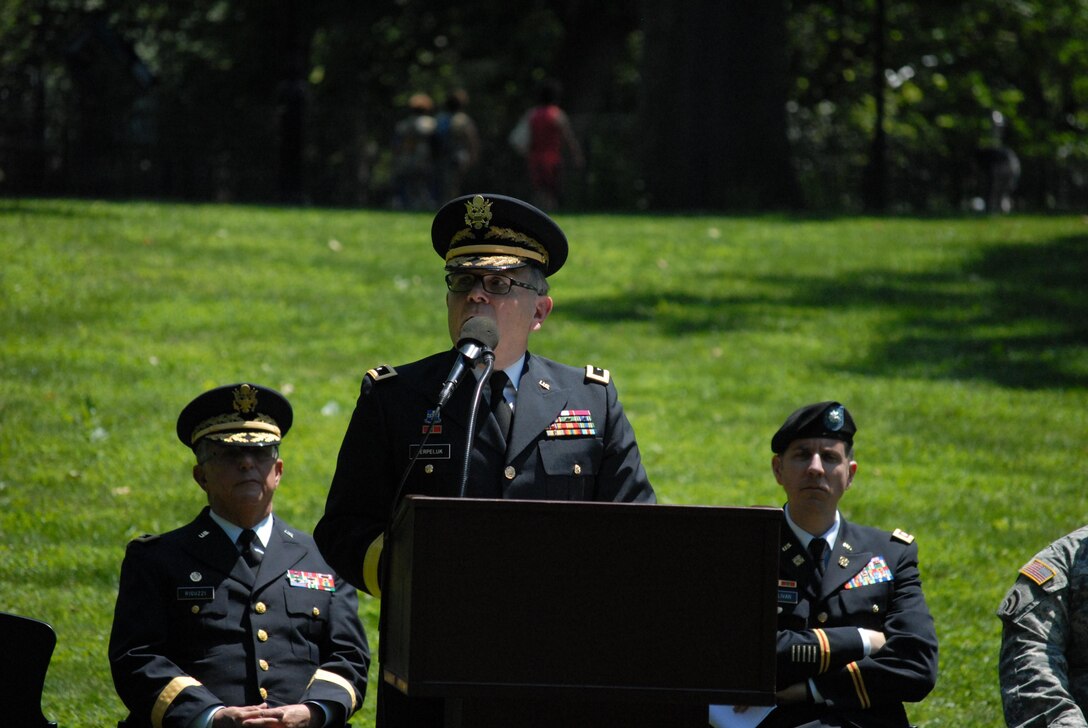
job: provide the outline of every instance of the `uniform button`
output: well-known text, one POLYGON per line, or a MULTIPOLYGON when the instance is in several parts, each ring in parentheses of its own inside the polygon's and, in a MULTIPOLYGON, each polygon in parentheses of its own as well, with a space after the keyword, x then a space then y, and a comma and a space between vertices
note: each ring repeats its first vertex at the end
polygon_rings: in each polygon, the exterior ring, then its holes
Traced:
POLYGON ((267 611, 267 607, 264 602, 258 602, 255 606, 255 611, 259 614, 263 614, 267 611))
POLYGON ((822 612, 817 615, 817 621, 822 624, 827 622, 828 618, 828 614, 826 612, 822 612))
POLYGON ((313 607, 312 612, 313 616, 316 617, 320 616, 320 609, 317 607, 313 607))
POLYGON ((269 664, 266 660, 262 659, 259 662, 259 666, 262 671, 268 671, 269 669, 269 664))
POLYGON ((580 464, 575 464, 573 467, 573 474, 576 475, 580 475, 582 470, 580 464))
POLYGON ((262 687, 259 691, 260 694, 262 699, 263 700, 267 699, 268 695, 268 693, 267 689, 262 687))
POLYGON ((257 634, 258 640, 265 643, 268 639, 268 634, 264 629, 259 629, 257 634))
POLYGON ((504 471, 504 475, 506 479, 511 480, 515 479, 516 473, 516 469, 512 466, 507 465, 504 471))
POLYGON ((192 614, 199 614, 201 610, 199 605, 192 605, 191 610, 192 614))
POLYGON ((431 464, 427 464, 424 468, 424 472, 427 474, 431 474, 434 470, 434 466, 431 464))
POLYGON ((872 609, 873 613, 878 613, 880 612, 880 608, 877 604, 873 604, 872 609))

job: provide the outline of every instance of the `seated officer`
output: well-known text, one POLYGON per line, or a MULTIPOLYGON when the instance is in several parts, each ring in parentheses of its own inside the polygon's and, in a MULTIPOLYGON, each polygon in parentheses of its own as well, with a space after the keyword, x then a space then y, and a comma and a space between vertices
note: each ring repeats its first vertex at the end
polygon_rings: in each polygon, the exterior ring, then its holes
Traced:
POLYGON ((177 423, 177 437, 197 455, 192 476, 205 492, 209 503, 192 523, 160 536, 144 536, 130 543, 123 562, 108 655, 115 686, 129 713, 124 728, 198 728, 251 725, 291 728, 343 727, 364 699, 370 654, 359 616, 355 590, 342 582, 320 555, 311 537, 273 516, 272 502, 284 469, 278 446, 292 424, 292 407, 282 395, 268 388, 244 383, 214 389, 195 398, 182 412, 177 423))
POLYGON ((891 532, 847 522, 838 511, 838 502, 852 485, 857 468, 852 449, 856 427, 850 412, 838 402, 822 402, 801 407, 789 416, 771 440, 772 470, 788 499, 783 512, 778 580, 777 706, 761 724, 761 728, 815 728, 835 726, 910 728, 903 703, 921 701, 936 683, 938 646, 933 620, 925 602, 918 565, 918 549, 913 536, 898 529, 891 532))

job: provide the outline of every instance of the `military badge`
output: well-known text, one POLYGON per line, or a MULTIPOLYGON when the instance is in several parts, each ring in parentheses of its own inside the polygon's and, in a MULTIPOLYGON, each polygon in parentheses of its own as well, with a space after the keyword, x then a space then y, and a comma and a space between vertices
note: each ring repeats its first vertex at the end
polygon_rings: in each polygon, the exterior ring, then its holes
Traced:
POLYGON ((466 225, 474 229, 479 229, 489 226, 492 218, 492 212, 491 210, 492 202, 487 200, 481 195, 476 195, 469 201, 465 202, 466 212, 464 220, 466 225))
POLYGON ((441 415, 439 410, 434 409, 430 409, 426 411, 424 422, 422 428, 422 434, 441 434, 443 429, 441 422, 441 415))
POLYGON ((824 425, 826 429, 832 432, 837 432, 842 429, 845 423, 844 407, 838 406, 829 409, 825 414, 824 419, 824 425))
POLYGON ((295 570, 288 570, 287 574, 290 586, 294 587, 333 592, 336 590, 334 578, 332 574, 328 574, 295 570))
POLYGON ((844 589, 851 589, 883 582, 889 582, 894 580, 893 575, 884 558, 878 555, 873 557, 860 572, 844 585, 844 589))
POLYGON ((594 436, 597 434, 590 410, 562 410, 556 418, 545 431, 546 437, 585 436, 594 436))
POLYGON ((232 392, 234 398, 233 405, 235 411, 244 414, 256 411, 257 405, 257 390, 248 384, 242 384, 232 392))

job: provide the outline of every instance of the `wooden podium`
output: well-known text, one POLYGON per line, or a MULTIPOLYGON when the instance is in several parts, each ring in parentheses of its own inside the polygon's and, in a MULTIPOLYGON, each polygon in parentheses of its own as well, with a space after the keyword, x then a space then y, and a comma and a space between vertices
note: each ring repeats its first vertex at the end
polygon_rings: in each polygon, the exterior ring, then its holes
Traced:
POLYGON ((447 728, 529 727, 706 726, 709 703, 768 705, 774 701, 779 509, 737 508, 584 502, 454 499, 411 496, 405 499, 394 518, 386 553, 387 582, 383 594, 381 647, 383 678, 409 697, 443 697, 447 728))

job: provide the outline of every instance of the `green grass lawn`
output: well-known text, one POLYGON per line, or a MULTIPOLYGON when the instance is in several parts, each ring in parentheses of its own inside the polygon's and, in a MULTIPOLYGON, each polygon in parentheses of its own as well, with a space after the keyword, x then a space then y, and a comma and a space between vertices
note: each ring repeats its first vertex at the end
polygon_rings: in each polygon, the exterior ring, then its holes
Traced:
MULTIPOLYGON (((662 503, 779 506, 783 497, 770 472, 769 437, 789 412, 807 402, 838 398, 857 419, 858 478, 841 505, 847 519, 917 535, 925 588, 941 642, 941 678, 929 699, 908 712, 924 726, 1000 726, 996 665, 999 625, 993 613, 1020 566, 1046 543, 1085 523, 1088 437, 1088 219, 1077 217, 922 219, 559 215, 572 245, 567 266, 552 278, 556 310, 530 343, 535 352, 570 363, 611 368, 662 503)), ((44 712, 64 728, 110 726, 125 714, 110 681, 106 650, 120 562, 129 538, 183 525, 204 503, 190 475, 192 456, 174 437, 180 407, 205 388, 245 380, 279 388, 295 405, 295 425, 282 450, 287 464, 276 511, 297 526, 311 530, 320 512, 362 373, 379 363, 399 364, 447 347, 441 263, 429 245, 430 216, 389 212, 0 199, 0 608, 51 622, 60 638, 46 682, 44 712)), ((374 643, 378 604, 363 596, 363 615, 374 643)), ((373 692, 354 725, 372 726, 373 692)))

